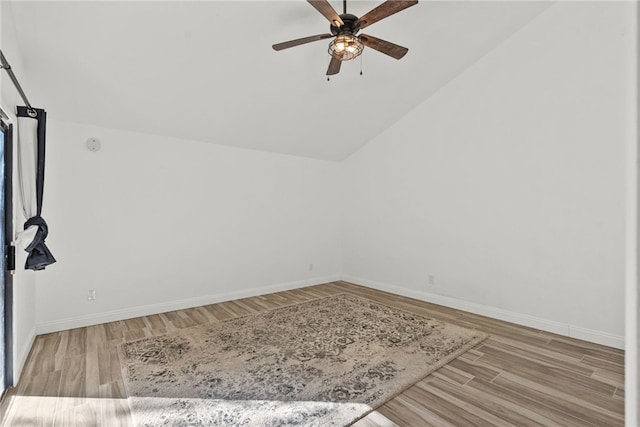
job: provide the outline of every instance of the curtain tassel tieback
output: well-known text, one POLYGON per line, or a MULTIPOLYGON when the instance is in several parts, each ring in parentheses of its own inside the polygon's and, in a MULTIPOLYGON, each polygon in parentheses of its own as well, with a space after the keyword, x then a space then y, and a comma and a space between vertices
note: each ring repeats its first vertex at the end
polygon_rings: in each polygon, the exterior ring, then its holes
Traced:
POLYGON ((45 244, 45 240, 48 234, 48 227, 46 221, 40 216, 35 216, 30 218, 25 222, 24 227, 25 230, 33 226, 39 227, 33 240, 25 249, 25 251, 29 252, 25 265, 25 269, 38 270, 43 270, 47 266, 56 262, 54 257, 45 244))

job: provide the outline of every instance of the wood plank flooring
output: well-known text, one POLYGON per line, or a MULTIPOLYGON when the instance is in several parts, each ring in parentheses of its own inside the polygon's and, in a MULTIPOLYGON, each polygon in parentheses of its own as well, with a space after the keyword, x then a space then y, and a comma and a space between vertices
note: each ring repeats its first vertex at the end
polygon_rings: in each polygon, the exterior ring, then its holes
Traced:
POLYGON ((355 424, 359 427, 418 426, 624 426, 624 351, 564 337, 343 282, 335 282, 311 287, 71 330, 37 336, 19 383, 9 392, 2 405, 2 426, 19 427, 132 426, 116 347, 123 342, 162 334, 201 324, 272 309, 344 292, 364 297, 420 314, 489 333, 487 340, 427 377, 355 424))

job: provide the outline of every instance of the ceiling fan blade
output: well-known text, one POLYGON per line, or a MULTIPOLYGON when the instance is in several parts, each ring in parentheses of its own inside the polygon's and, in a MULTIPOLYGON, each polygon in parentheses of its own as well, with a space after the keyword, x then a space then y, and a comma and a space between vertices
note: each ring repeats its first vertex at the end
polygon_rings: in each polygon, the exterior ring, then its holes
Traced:
POLYGON ((344 25, 344 23, 337 12, 335 10, 328 2, 327 0, 306 0, 316 9, 333 25, 340 27, 344 25))
POLYGON ((399 60, 408 52, 408 48, 403 47, 395 44, 366 34, 363 34, 358 37, 364 45, 387 55, 399 60))
POLYGON ((355 24, 356 28, 362 29, 389 16, 401 11, 418 3, 418 0, 387 0, 358 19, 355 24))
POLYGON ((279 43, 272 45, 272 48, 277 51, 316 41, 320 40, 335 37, 331 34, 323 34, 311 36, 306 37, 285 42, 279 43))
POLYGON ((332 75, 338 74, 339 73, 342 61, 331 56, 331 60, 326 74, 327 76, 332 75))

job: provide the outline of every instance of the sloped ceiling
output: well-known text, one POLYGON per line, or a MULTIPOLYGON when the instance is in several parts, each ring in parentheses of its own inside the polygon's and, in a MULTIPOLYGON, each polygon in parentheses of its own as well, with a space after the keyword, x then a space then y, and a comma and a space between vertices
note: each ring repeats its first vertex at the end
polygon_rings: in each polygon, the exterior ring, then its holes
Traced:
MULTIPOLYGON (((13 25, 24 68, 18 72, 34 105, 47 109, 50 118, 100 126, 334 161, 342 160, 376 136, 549 6, 542 2, 426 1, 368 27, 366 33, 409 47, 409 53, 400 62, 366 48, 360 60, 344 63, 340 74, 327 81, 325 73, 328 64, 327 41, 321 41, 279 52, 271 50, 272 43, 328 32, 328 21, 305 1, 153 1, 3 2, 2 25, 13 25)), ((349 12, 361 16, 381 2, 349 1, 349 12)), ((341 11, 342 1, 331 1, 336 10, 341 11)))

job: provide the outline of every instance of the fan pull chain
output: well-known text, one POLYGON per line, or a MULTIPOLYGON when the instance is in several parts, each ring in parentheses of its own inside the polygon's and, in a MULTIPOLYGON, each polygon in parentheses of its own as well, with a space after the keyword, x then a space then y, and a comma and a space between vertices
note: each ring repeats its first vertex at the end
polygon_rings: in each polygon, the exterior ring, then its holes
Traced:
POLYGON ((363 73, 363 67, 362 62, 363 64, 363 58, 362 60, 363 55, 360 55, 360 73, 359 73, 362 77, 363 73))

